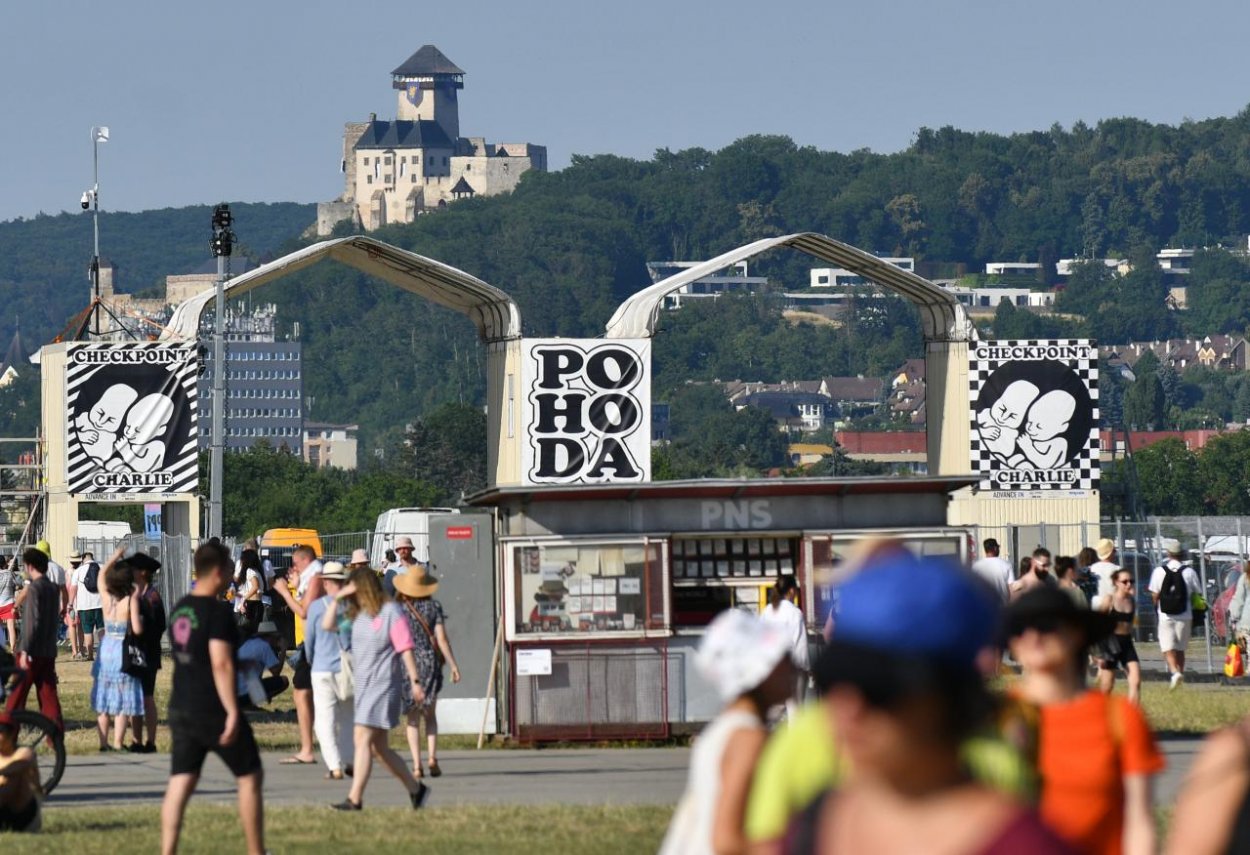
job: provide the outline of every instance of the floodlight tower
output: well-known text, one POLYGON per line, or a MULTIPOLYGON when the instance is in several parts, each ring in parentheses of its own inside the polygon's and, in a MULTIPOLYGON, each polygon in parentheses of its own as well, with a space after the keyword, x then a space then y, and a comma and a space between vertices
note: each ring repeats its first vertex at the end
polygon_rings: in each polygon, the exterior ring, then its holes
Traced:
POLYGON ((102 335, 99 321, 100 303, 100 255, 98 179, 98 147, 101 142, 108 142, 110 129, 106 126, 94 126, 90 129, 93 146, 93 184, 91 189, 83 193, 80 202, 83 210, 93 209, 93 228, 94 234, 93 255, 90 271, 93 293, 94 336, 102 335))
POLYGON ((213 359, 209 510, 208 519, 208 536, 222 536, 223 461, 224 445, 224 418, 226 385, 224 331, 225 286, 228 259, 232 252, 235 236, 232 230, 232 215, 228 205, 223 203, 216 206, 212 216, 213 235, 209 246, 217 259, 217 276, 215 298, 215 321, 213 359))

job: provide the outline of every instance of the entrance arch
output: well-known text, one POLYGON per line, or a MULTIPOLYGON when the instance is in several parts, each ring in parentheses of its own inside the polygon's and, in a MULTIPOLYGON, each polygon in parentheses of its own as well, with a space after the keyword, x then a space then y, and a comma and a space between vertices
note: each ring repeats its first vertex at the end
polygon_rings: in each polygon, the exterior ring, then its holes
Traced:
MULTIPOLYGON (((487 348, 488 466, 486 476, 492 485, 517 483, 520 479, 516 389, 519 381, 521 321, 518 305, 505 292, 457 268, 363 235, 320 242, 285 256, 225 282, 225 296, 233 298, 329 258, 339 261, 470 318, 487 348)), ((161 337, 161 341, 191 341, 198 337, 202 315, 215 298, 215 289, 209 289, 178 305, 161 337)))
POLYGON ((620 305, 605 328, 607 338, 652 338, 665 297, 685 285, 734 264, 773 249, 792 248, 858 274, 906 298, 919 309, 924 333, 927 388, 927 454, 930 475, 957 475, 970 473, 968 360, 969 344, 978 337, 963 306, 953 295, 929 281, 862 250, 818 233, 808 232, 760 240, 732 250, 658 282, 634 294, 620 305))

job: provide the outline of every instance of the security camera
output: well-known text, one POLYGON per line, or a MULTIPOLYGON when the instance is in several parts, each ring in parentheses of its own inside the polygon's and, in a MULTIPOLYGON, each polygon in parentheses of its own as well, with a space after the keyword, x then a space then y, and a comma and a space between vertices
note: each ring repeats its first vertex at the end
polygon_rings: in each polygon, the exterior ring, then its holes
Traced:
POLYGON ((91 195, 90 191, 84 191, 80 201, 83 210, 89 209, 91 204, 91 195))

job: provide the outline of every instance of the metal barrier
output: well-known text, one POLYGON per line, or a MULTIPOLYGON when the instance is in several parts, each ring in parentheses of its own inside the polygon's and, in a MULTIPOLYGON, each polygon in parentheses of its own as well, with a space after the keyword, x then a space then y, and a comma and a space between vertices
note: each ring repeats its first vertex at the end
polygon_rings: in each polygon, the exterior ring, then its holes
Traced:
POLYGON ((323 535, 319 536, 322 549, 322 559, 327 560, 337 560, 346 563, 355 549, 361 548, 365 549, 367 553, 371 546, 373 535, 372 531, 357 532, 323 535))
MULTIPOLYGON (((123 542, 127 547, 146 553, 161 562, 161 569, 153 581, 167 609, 190 591, 192 575, 192 556, 201 539, 188 536, 161 535, 159 539, 149 539, 143 534, 133 534, 121 539, 108 539, 74 538, 74 547, 77 552, 89 551, 102 566, 123 542)), ((226 538, 223 543, 234 552, 234 542, 226 538)))

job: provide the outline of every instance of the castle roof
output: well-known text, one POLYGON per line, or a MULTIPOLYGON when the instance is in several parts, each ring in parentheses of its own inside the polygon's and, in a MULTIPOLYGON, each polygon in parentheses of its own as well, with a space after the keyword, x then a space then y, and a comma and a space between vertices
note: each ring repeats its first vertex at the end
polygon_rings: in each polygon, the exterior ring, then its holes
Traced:
POLYGON ((454 148, 453 142, 441 125, 434 121, 426 120, 405 120, 387 121, 375 120, 370 122, 356 143, 355 149, 426 148, 454 148))
POLYGON ((435 46, 428 44, 423 46, 391 73, 395 77, 419 77, 439 75, 461 75, 465 73, 435 46))
POLYGON ((453 194, 467 193, 468 194, 475 194, 476 192, 462 175, 450 192, 453 194))

